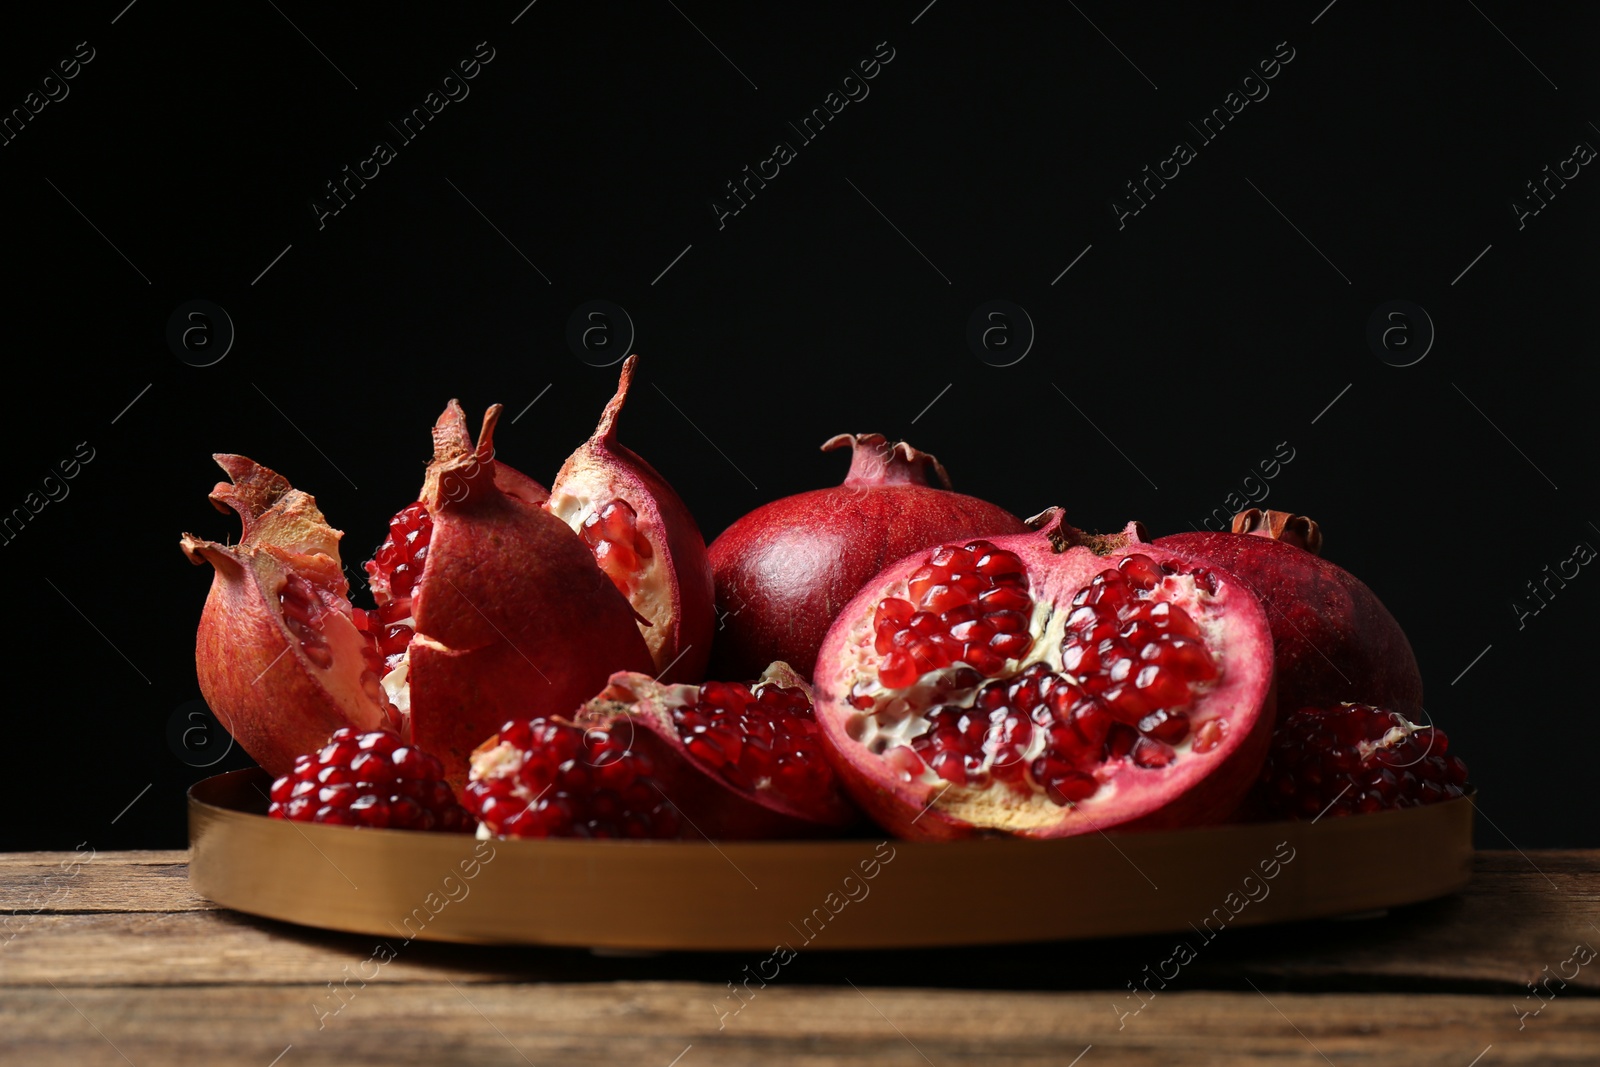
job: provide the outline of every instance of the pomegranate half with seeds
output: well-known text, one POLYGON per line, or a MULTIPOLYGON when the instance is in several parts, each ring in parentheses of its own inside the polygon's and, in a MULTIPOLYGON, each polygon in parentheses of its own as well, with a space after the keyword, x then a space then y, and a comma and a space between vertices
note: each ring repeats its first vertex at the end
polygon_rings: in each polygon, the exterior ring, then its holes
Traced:
POLYGON ((825 754, 814 717, 810 687, 785 664, 775 663, 754 683, 663 684, 636 672, 618 672, 599 695, 570 717, 510 722, 474 753, 466 802, 488 832, 507 836, 706 837, 714 840, 815 836, 841 829, 857 819, 825 754))
POLYGON ((1172 827, 1221 821, 1233 813, 1262 766, 1273 727, 1272 645, 1265 615, 1250 591, 1224 573, 1188 556, 1146 543, 1136 523, 1119 535, 1093 537, 1072 529, 1055 508, 1037 518, 1038 532, 1008 537, 957 540, 902 560, 871 580, 842 612, 824 640, 817 667, 818 721, 848 790, 884 828, 913 839, 937 839, 987 833, 1046 838, 1098 830, 1172 827))
POLYGON ((850 446, 851 466, 843 485, 804 492, 765 504, 737 520, 715 540, 709 549, 721 617, 712 671, 724 677, 747 677, 773 661, 786 661, 803 674, 811 676, 822 639, 839 610, 875 573, 908 553, 955 538, 1022 533, 1026 528, 1023 521, 997 505, 952 491, 950 477, 936 458, 904 442, 890 443, 882 434, 841 434, 822 444, 824 452, 850 446))
POLYGON ((616 425, 635 373, 638 355, 630 355, 623 365, 617 392, 606 406, 593 436, 567 459, 552 486, 546 507, 580 535, 604 572, 633 605, 659 677, 668 681, 698 681, 710 655, 715 617, 711 569, 703 536, 684 502, 653 467, 617 440, 616 425))
POLYGON ((513 714, 568 710, 597 690, 616 669, 649 669, 652 660, 627 601, 598 567, 584 542, 542 506, 543 489, 493 457, 493 433, 500 407, 491 407, 474 444, 459 405, 452 401, 434 427, 434 452, 419 500, 392 519, 388 539, 369 567, 377 610, 353 609, 339 556, 340 532, 329 526, 311 496, 294 489, 283 476, 241 456, 216 456, 234 484, 219 484, 210 496, 217 508, 238 511, 245 528, 238 544, 224 545, 185 535, 181 546, 194 564, 210 563, 216 569, 197 637, 197 671, 204 699, 246 750, 274 776, 286 773, 298 754, 319 749, 334 730, 347 725, 364 731, 389 726, 442 761, 446 779, 458 789, 466 780, 468 755, 480 741, 513 714))

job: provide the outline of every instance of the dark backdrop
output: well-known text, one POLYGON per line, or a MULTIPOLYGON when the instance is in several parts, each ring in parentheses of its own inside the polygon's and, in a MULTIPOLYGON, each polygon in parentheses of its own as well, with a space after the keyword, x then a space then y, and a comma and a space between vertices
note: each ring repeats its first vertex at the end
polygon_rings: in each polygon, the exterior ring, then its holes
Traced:
POLYGON ((62 496, 7 533, 7 755, 0 848, 181 846, 187 784, 246 761, 204 730, 190 650, 211 574, 182 560, 179 532, 223 539, 237 527, 208 506, 213 450, 249 453, 314 493, 359 563, 419 484, 431 422, 447 398, 507 404, 500 455, 545 481, 589 429, 617 373, 566 343, 568 317, 592 298, 627 309, 644 363, 623 432, 689 500, 709 537, 761 501, 840 479, 845 461, 816 447, 837 431, 881 431, 939 454, 961 487, 1026 515, 1060 503, 1079 526, 1109 529, 1137 516, 1158 532, 1190 529, 1250 492, 1322 520, 1329 556, 1366 578, 1409 630, 1426 679, 1429 712, 1469 762, 1481 791, 1482 845, 1596 845, 1594 639, 1588 570, 1534 602, 1525 590, 1585 543, 1600 546, 1592 437, 1594 241, 1600 185, 1576 144, 1598 145, 1593 10, 1572 5, 1334 3, 981 5, 962 0, 865 5, 578 4, 570 0, 428 7, 110 0, 19 23, 0 34, 0 108, 55 96, 0 146, 10 387, 0 509, 62 496), (391 128, 465 59, 493 53, 463 90, 408 144, 391 128), (845 107, 810 144, 792 130, 862 60, 893 54, 845 107), (781 139, 797 154, 721 225, 712 201, 781 139), (381 139, 397 154, 334 215, 311 206, 381 139), (1024 308, 1036 335, 1022 360, 1028 329, 1014 309, 976 353, 966 339, 969 316, 990 299, 1024 308), (223 308, 234 333, 224 359, 206 368, 230 332, 214 308, 174 347, 168 321, 192 299, 223 308), (1209 144, 1192 128, 1233 91, 1254 96, 1209 144), (1178 174, 1138 205, 1123 186, 1147 166, 1178 174), (1369 344, 1368 320, 1391 300, 1402 305, 1385 343, 1369 344), (1537 203, 1523 186, 1547 166, 1571 176, 1537 203), (70 482, 44 480, 61 461, 93 452, 70 482), (1267 482, 1245 478, 1288 450, 1294 457, 1267 482), (1181 139, 1198 154, 1164 165, 1181 139))

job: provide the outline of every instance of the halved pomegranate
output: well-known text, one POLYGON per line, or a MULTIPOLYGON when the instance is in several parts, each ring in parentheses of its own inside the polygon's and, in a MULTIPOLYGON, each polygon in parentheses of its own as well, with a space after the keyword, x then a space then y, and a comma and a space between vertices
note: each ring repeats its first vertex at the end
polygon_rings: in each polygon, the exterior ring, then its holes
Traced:
POLYGON ((647 669, 652 662, 627 602, 598 568, 583 541, 541 506, 542 488, 493 458, 492 435, 501 408, 491 406, 475 444, 460 406, 453 400, 434 427, 434 453, 419 501, 402 510, 391 523, 389 538, 369 568, 378 608, 371 613, 352 608, 337 549, 341 533, 328 526, 314 500, 265 467, 239 456, 216 457, 236 484, 217 486, 210 498, 219 509, 232 508, 244 519, 244 537, 229 547, 186 535, 181 545, 193 563, 211 562, 216 570, 197 639, 197 670, 206 702, 251 755, 274 776, 287 772, 297 754, 319 748, 335 728, 390 726, 440 759, 452 787, 464 785, 470 751, 511 714, 569 709, 593 693, 617 669, 647 669))
POLYGON ((849 792, 885 828, 909 838, 935 839, 986 833, 1052 838, 1093 830, 1171 827, 1224 820, 1234 811, 1262 766, 1273 726, 1272 647, 1266 618, 1254 596, 1232 578, 1187 556, 1146 543, 1136 523, 1118 536, 1088 536, 1066 525, 1054 508, 1035 519, 1037 533, 953 542, 896 563, 868 583, 841 613, 822 644, 817 671, 818 721, 849 792))
POLYGON ((703 536, 684 502, 652 466, 616 440, 616 423, 632 382, 638 358, 631 354, 623 365, 619 385, 590 439, 570 456, 557 475, 546 507, 580 535, 601 567, 640 615, 639 625, 662 680, 696 681, 702 678, 711 647, 714 619, 712 573, 703 536))

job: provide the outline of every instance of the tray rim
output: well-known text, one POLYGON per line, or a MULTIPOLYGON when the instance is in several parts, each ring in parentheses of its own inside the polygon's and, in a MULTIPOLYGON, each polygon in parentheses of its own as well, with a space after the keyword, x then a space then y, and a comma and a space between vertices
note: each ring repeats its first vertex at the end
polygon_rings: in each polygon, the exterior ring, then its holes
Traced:
MULTIPOLYGON (((1470 881, 1475 790, 1465 796, 1431 805, 1329 820, 1226 824, 1160 831, 1103 831, 1097 835, 1137 870, 1128 849, 1148 862, 1168 852, 1205 855, 1208 842, 1239 854, 1245 843, 1282 839, 1294 847, 1351 851, 1353 838, 1406 844, 1390 853, 1414 860, 1422 874, 1396 880, 1380 893, 1358 891, 1358 906, 1308 902, 1289 916, 1263 908, 1238 915, 1239 926, 1298 921, 1411 904, 1457 892, 1470 881), (1433 855, 1417 855, 1419 842, 1437 846, 1433 855)), ((337 870, 327 853, 392 857, 390 863, 404 863, 408 853, 445 852, 452 843, 470 847, 482 840, 466 835, 284 822, 225 802, 252 783, 264 798, 269 776, 259 768, 245 768, 202 779, 187 790, 191 850, 190 881, 202 896, 241 912, 327 930, 382 935, 376 920, 322 915, 304 899, 262 903, 271 894, 211 866, 220 833, 230 835, 222 850, 240 847, 235 840, 298 831, 337 870)), ((890 843, 895 856, 911 855, 923 866, 952 858, 986 861, 981 866, 1039 860, 1058 866, 1075 854, 1090 855, 1094 834, 1045 841, 1002 837, 983 837, 937 842, 906 841, 880 831, 877 835, 804 840, 707 841, 701 840, 648 841, 490 838, 490 847, 516 857, 514 866, 615 867, 619 862, 680 875, 685 864, 704 864, 712 854, 740 870, 739 860, 766 868, 775 862, 828 861, 858 856, 878 842, 890 843)), ((667 931, 587 937, 564 931, 489 933, 446 925, 421 931, 420 940, 624 949, 717 951, 753 947, 761 938, 718 935, 710 944, 667 931)), ((1025 942, 1163 933, 1182 929, 1169 921, 1142 928, 1051 935, 979 937, 959 933, 921 941, 865 937, 817 948, 925 947, 1025 942)), ((282 873, 266 871, 268 881, 282 873)))

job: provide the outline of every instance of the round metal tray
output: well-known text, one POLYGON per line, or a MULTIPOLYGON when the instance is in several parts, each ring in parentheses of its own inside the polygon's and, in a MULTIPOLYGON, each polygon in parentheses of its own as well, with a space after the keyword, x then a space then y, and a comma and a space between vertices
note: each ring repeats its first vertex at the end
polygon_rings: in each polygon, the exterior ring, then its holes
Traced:
POLYGON ((732 950, 901 948, 1056 940, 1194 930, 1206 938, 1222 928, 1350 914, 1430 899, 1457 891, 1468 882, 1472 857, 1472 797, 1400 811, 1308 822, 1235 825, 1156 833, 1094 833, 1056 841, 992 840, 922 843, 871 837, 828 841, 670 842, 475 839, 462 835, 362 829, 291 822, 265 817, 268 776, 252 768, 200 781, 189 792, 191 880, 199 894, 226 907, 272 919, 387 938, 645 950, 732 950))

